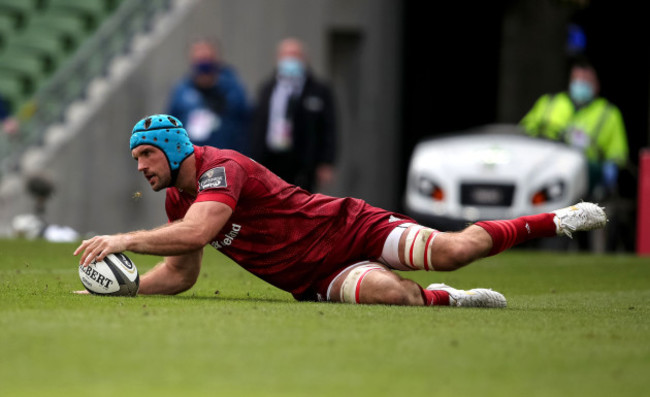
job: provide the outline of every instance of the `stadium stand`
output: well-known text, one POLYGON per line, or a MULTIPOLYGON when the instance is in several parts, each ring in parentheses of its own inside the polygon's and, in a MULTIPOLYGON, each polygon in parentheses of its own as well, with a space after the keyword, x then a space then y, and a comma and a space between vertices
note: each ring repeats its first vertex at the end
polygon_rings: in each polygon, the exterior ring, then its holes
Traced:
POLYGON ((85 90, 90 81, 106 72, 111 59, 128 51, 131 38, 148 27, 149 21, 156 13, 171 8, 171 0, 0 0, 0 95, 7 101, 12 113, 20 122, 20 135, 10 137, 0 131, 0 179, 11 158, 15 158, 30 145, 38 144, 47 125, 61 120, 67 106, 84 96, 85 90))
POLYGON ((80 43, 93 33, 102 21, 115 11, 121 0, 0 0, 0 72, 6 72, 10 75, 19 75, 21 90, 14 90, 3 93, 15 112, 20 104, 35 93, 46 77, 51 75, 70 54, 77 48, 80 43))

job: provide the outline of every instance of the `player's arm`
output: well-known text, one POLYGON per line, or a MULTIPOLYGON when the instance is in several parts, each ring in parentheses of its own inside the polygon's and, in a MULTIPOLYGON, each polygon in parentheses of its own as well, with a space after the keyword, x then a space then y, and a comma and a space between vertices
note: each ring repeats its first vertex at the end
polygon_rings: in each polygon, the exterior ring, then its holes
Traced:
POLYGON ((192 287, 197 281, 200 270, 203 253, 203 249, 199 249, 188 254, 177 256, 166 257, 164 261, 160 263, 141 277, 138 294, 160 294, 171 295, 180 293, 185 291, 192 287))
POLYGON ((206 201, 193 204, 188 210, 184 218, 180 221, 172 223, 161 228, 148 231, 133 232, 124 235, 126 250, 139 253, 148 254, 170 256, 180 255, 201 249, 213 239, 229 219, 233 210, 225 204, 218 202, 206 201))
POLYGON ((200 250, 212 240, 226 223, 232 213, 232 209, 228 205, 218 202, 207 201, 195 203, 191 206, 183 219, 156 229, 139 231, 124 234, 97 236, 83 242, 75 251, 74 255, 82 254, 80 260, 80 264, 87 265, 94 260, 102 261, 107 254, 125 251, 130 251, 138 253, 165 256, 176 256, 188 254, 200 250))

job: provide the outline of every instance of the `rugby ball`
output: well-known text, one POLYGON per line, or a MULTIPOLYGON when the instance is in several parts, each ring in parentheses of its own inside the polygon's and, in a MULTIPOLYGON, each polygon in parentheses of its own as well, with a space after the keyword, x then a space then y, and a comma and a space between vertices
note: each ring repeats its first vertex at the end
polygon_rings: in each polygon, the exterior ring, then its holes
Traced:
POLYGON ((123 253, 108 254, 103 261, 94 261, 86 267, 79 265, 79 276, 81 281, 84 286, 90 293, 98 295, 121 296, 136 296, 139 286, 139 273, 134 263, 123 253))

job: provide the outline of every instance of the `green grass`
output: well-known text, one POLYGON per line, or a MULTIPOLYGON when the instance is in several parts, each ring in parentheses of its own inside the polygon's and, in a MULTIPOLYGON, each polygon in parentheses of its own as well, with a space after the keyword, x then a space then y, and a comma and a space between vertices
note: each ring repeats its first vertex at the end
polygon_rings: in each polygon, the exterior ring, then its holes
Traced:
MULTIPOLYGON (((207 248, 202 274, 194 289, 174 297, 113 298, 75 295, 70 292, 81 287, 71 244, 0 240, 0 396, 44 395, 51 396, 168 396, 191 395, 248 396, 439 396, 460 395, 499 396, 582 396, 647 395, 650 385, 650 259, 631 256, 605 256, 512 251, 451 273, 406 273, 421 284, 442 281, 459 288, 490 287, 505 294, 510 304, 505 310, 336 305, 338 304, 294 302, 290 295, 265 284, 207 248)), ((142 273, 152 267, 158 258, 130 254, 142 273)))

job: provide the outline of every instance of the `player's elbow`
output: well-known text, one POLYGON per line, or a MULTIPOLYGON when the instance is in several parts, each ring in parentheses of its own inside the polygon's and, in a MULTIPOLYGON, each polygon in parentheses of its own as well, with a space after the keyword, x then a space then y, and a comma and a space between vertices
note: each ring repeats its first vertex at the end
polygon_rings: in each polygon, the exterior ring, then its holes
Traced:
POLYGON ((213 237, 208 229, 204 227, 198 226, 190 229, 185 236, 187 250, 192 251, 199 250, 206 246, 212 241, 213 237))
POLYGON ((186 291, 193 287, 197 280, 197 277, 185 277, 178 280, 175 291, 172 293, 175 295, 186 291))
POLYGON ((168 270, 169 284, 172 290, 171 293, 176 294, 186 291, 193 287, 197 281, 200 273, 201 266, 202 250, 198 250, 191 254, 186 255, 182 257, 170 257, 166 259, 165 265, 168 270))
POLYGON ((199 272, 193 270, 187 270, 177 271, 174 276, 174 280, 172 289, 170 292, 171 295, 179 294, 188 290, 194 286, 198 279, 199 272))

